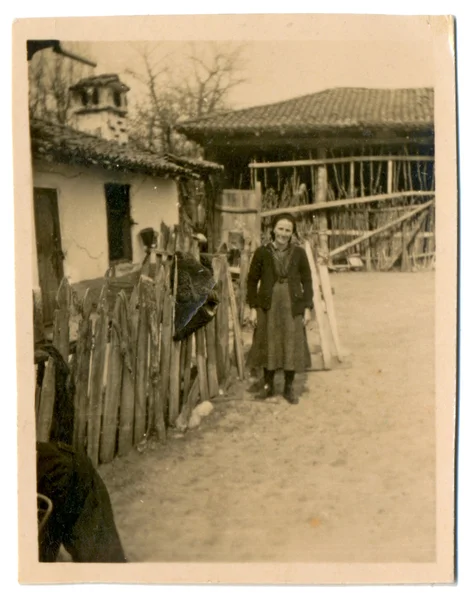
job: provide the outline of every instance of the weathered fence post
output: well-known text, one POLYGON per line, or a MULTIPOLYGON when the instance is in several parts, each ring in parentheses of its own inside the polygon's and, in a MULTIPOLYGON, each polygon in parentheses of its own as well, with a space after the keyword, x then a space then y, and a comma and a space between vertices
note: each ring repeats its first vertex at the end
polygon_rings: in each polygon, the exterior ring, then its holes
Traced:
POLYGON ((128 302, 126 296, 122 290, 119 295, 121 296, 119 320, 121 331, 121 348, 123 359, 122 385, 120 394, 121 400, 119 419, 118 448, 118 454, 122 456, 128 453, 132 447, 133 440, 134 418, 135 380, 135 346, 133 342, 135 337, 133 322, 138 319, 136 304, 136 294, 132 293, 130 302, 128 302))
POLYGON ((175 314, 176 300, 178 281, 178 263, 176 255, 173 262, 174 268, 174 283, 171 297, 172 301, 172 309, 171 313, 172 321, 172 334, 171 347, 170 370, 169 395, 168 412, 168 421, 170 426, 174 426, 179 413, 179 408, 181 388, 181 342, 173 339, 175 332, 175 314))
POLYGON ((79 325, 76 352, 75 391, 75 407, 74 432, 74 447, 78 449, 85 449, 86 434, 89 406, 89 384, 91 352, 93 340, 92 322, 90 318, 92 309, 92 304, 90 291, 86 290, 81 307, 81 320, 79 325))
POLYGON ((137 444, 144 438, 146 430, 146 400, 147 392, 148 358, 149 342, 148 338, 149 332, 147 298, 148 294, 147 287, 142 277, 138 283, 139 313, 138 329, 136 347, 136 366, 135 389, 135 409, 134 432, 134 443, 137 444))
POLYGON ((219 382, 223 383, 228 376, 230 368, 229 335, 229 298, 227 280, 228 263, 225 256, 213 257, 213 267, 214 273, 218 273, 218 284, 219 304, 215 317, 216 339, 217 373, 219 382))
MULTIPOLYGON (((326 164, 318 164, 317 169, 316 176, 315 203, 322 203, 327 201, 327 191, 328 187, 327 172, 327 168, 326 164)), ((326 211, 323 210, 318 212, 319 248, 323 254, 328 254, 328 234, 327 236, 328 223, 326 211)), ((318 159, 326 159, 326 148, 318 148, 318 159)))
POLYGON ((103 413, 103 419, 100 450, 100 462, 105 463, 109 462, 114 458, 116 445, 116 440, 118 420, 118 412, 121 399, 122 383, 122 361, 121 346, 122 332, 120 320, 122 299, 119 293, 115 303, 111 324, 110 343, 106 387, 104 400, 103 413))
POLYGON ((107 347, 108 327, 108 307, 107 294, 108 288, 106 283, 102 288, 100 295, 98 306, 98 315, 95 322, 92 355, 90 391, 90 412, 88 421, 87 452, 91 461, 94 466, 98 466, 99 450, 99 445, 101 429, 103 380, 107 347))
POLYGON ((159 342, 163 303, 165 291, 165 270, 162 266, 156 275, 155 279, 154 302, 150 303, 149 319, 150 331, 150 371, 151 393, 151 401, 153 405, 153 411, 154 425, 160 442, 166 443, 166 431, 161 389, 161 379, 162 375, 160 371, 159 352, 163 351, 159 342))

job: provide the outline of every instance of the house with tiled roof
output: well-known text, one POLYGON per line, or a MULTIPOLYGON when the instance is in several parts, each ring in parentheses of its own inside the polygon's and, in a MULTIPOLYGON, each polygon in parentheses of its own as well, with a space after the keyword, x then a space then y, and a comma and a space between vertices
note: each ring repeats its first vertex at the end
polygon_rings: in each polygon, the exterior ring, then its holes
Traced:
POLYGON ((322 152, 352 155, 378 153, 388 154, 401 153, 405 145, 410 153, 433 153, 434 143, 434 97, 433 88, 392 89, 347 88, 338 87, 276 103, 237 110, 216 113, 179 123, 175 129, 203 147, 207 159, 217 161, 225 166, 226 187, 237 188, 250 188, 250 176, 247 165, 254 160, 260 162, 315 158, 322 152))
POLYGON ((72 284, 102 278, 111 265, 140 265, 145 255, 145 250, 139 231, 150 227, 158 230, 162 222, 169 226, 176 225, 179 220, 179 181, 193 180, 221 170, 220 166, 209 162, 159 155, 139 148, 128 139, 126 94, 129 88, 122 83, 117 75, 102 75, 82 80, 70 88, 73 111, 72 127, 32 118, 30 124, 34 195, 35 237, 33 247, 37 249, 37 260, 33 285, 41 290, 45 322, 52 318, 56 293, 62 277, 67 276, 72 284))

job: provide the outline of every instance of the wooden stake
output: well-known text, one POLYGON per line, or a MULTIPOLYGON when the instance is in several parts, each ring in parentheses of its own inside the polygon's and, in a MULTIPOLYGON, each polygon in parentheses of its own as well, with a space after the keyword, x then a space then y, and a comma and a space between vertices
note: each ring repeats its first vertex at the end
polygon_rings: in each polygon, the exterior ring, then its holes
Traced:
POLYGON ((144 438, 146 431, 146 407, 148 374, 149 326, 148 317, 147 296, 148 292, 145 288, 144 280, 141 279, 138 286, 139 292, 139 317, 136 350, 135 402, 134 437, 134 444, 138 444, 144 438))
POLYGON ((122 334, 121 321, 121 308, 122 298, 120 293, 116 299, 113 316, 110 345, 106 388, 103 411, 103 422, 100 449, 100 462, 105 463, 109 462, 114 458, 116 443, 118 412, 121 399, 122 383, 122 366, 121 343, 122 334))
POLYGON ((95 322, 90 381, 90 411, 87 432, 87 454, 95 468, 98 464, 99 452, 99 444, 101 429, 102 406, 103 398, 103 379, 105 362, 107 347, 108 325, 108 318, 107 285, 102 286, 98 308, 98 316, 95 322))
POLYGON ((161 334, 160 349, 160 400, 162 404, 162 408, 165 415, 168 406, 167 397, 169 388, 171 356, 172 332, 172 303, 170 293, 168 286, 168 274, 167 272, 163 303, 161 334))
MULTIPOLYGON (((172 339, 171 347, 170 371, 169 394, 169 406, 168 417, 170 426, 174 426, 179 413, 179 408, 181 388, 181 342, 172 339)), ((178 284, 178 260, 176 255, 174 258, 174 283, 172 297, 172 338, 175 333, 175 317, 176 303, 178 284)))
POLYGON ((192 335, 185 339, 185 341, 184 371, 183 372, 183 401, 182 399, 183 406, 187 401, 188 395, 190 390, 191 382, 191 372, 192 362, 193 344, 194 336, 192 335))
POLYGON ((205 349, 205 335, 204 328, 200 328, 195 332, 196 342, 196 360, 198 373, 201 401, 209 400, 209 392, 207 376, 207 369, 205 349))
POLYGON ((138 315, 135 300, 135 294, 131 298, 130 304, 122 290, 117 297, 121 296, 119 321, 121 329, 121 343, 123 355, 123 365, 121 395, 121 401, 119 419, 118 450, 119 456, 124 456, 131 450, 133 442, 134 420, 135 376, 135 346, 133 343, 133 321, 138 320, 138 315))
POLYGON ((335 348, 335 354, 339 361, 343 362, 343 355, 339 338, 336 316, 330 280, 327 265, 320 263, 318 266, 319 277, 321 285, 321 289, 325 303, 330 327, 335 348))
POLYGON ((187 429, 190 417, 193 410, 197 404, 198 399, 200 394, 199 381, 199 376, 197 375, 193 383, 189 392, 187 400, 184 404, 181 412, 176 421, 176 427, 180 430, 184 431, 187 429))
POLYGON ((311 272, 314 296, 313 297, 315 314, 319 327, 320 339, 324 364, 324 368, 327 370, 331 370, 331 358, 332 360, 331 350, 328 337, 328 324, 324 309, 318 275, 311 248, 309 242, 305 242, 304 246, 310 267, 311 272))
POLYGON ((226 257, 219 256, 212 259, 214 272, 218 271, 218 285, 219 303, 215 319, 217 352, 217 371, 219 384, 224 382, 229 373, 230 367, 229 344, 229 302, 227 280, 228 265, 226 257))
POLYGON ((217 375, 216 334, 215 323, 214 319, 205 326, 206 341, 207 363, 208 389, 210 398, 217 397, 219 392, 219 387, 217 375))
POLYGON ((240 379, 244 380, 244 357, 243 344, 236 302, 231 276, 227 268, 226 275, 226 279, 232 319, 234 337, 235 355, 240 379))
POLYGON ((83 298, 81 310, 81 317, 78 332, 76 351, 77 362, 75 374, 75 407, 74 430, 74 448, 81 450, 85 449, 86 431, 89 407, 89 397, 88 393, 90 372, 90 364, 93 332, 92 331, 92 323, 90 317, 92 309, 91 295, 89 289, 87 289, 83 298))
POLYGON ((393 160, 389 159, 387 163, 387 193, 390 194, 393 192, 393 183, 394 171, 393 164, 394 166, 393 160))

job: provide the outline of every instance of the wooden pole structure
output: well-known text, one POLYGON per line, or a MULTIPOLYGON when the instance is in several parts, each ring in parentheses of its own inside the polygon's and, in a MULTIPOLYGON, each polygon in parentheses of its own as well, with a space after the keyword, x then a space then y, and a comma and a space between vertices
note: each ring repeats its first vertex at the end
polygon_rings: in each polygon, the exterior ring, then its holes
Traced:
MULTIPOLYGON (((349 206, 351 205, 372 203, 376 202, 409 197, 434 197, 436 192, 430 191, 415 191, 409 192, 396 192, 389 194, 381 194, 374 196, 328 201, 292 207, 289 208, 289 212, 293 214, 308 212, 322 211, 326 209, 349 206)), ((285 212, 286 208, 279 208, 262 211, 261 218, 272 216, 285 212)))
POLYGON ((330 257, 340 254, 349 248, 355 246, 368 239, 401 223, 429 207, 435 200, 431 200, 419 206, 415 209, 404 215, 386 224, 343 245, 335 249, 330 253, 330 257))
MULTIPOLYGON (((327 187, 328 183, 327 178, 327 169, 326 164, 318 164, 317 167, 316 178, 315 203, 324 204, 327 202, 327 187)), ((324 256, 328 253, 328 237, 326 233, 327 227, 328 229, 326 211, 320 211, 318 215, 319 245, 319 249, 324 256)), ((326 148, 318 148, 318 155, 319 159, 323 158, 326 159, 326 148)))
POLYGON ((390 194, 393 192, 393 188, 394 166, 393 160, 389 159, 387 163, 387 193, 390 194))

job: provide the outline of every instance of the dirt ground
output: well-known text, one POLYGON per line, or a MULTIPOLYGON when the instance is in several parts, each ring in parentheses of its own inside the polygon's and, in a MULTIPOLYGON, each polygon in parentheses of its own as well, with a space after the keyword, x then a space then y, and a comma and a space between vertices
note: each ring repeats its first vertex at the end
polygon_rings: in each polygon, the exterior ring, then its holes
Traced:
MULTIPOLYGON (((351 353, 346 367, 326 372, 311 372, 296 381, 301 404, 291 407, 280 396, 275 403, 256 402, 249 391, 241 389, 238 396, 214 403, 215 409, 196 430, 170 436, 167 446, 151 443, 143 453, 136 451, 99 469, 109 489, 118 527, 129 561, 191 561, 412 562, 435 561, 435 439, 434 416, 434 274, 430 272, 411 273, 347 273, 331 275, 341 339, 351 353)), ((280 390, 283 377, 276 380, 280 390)))

